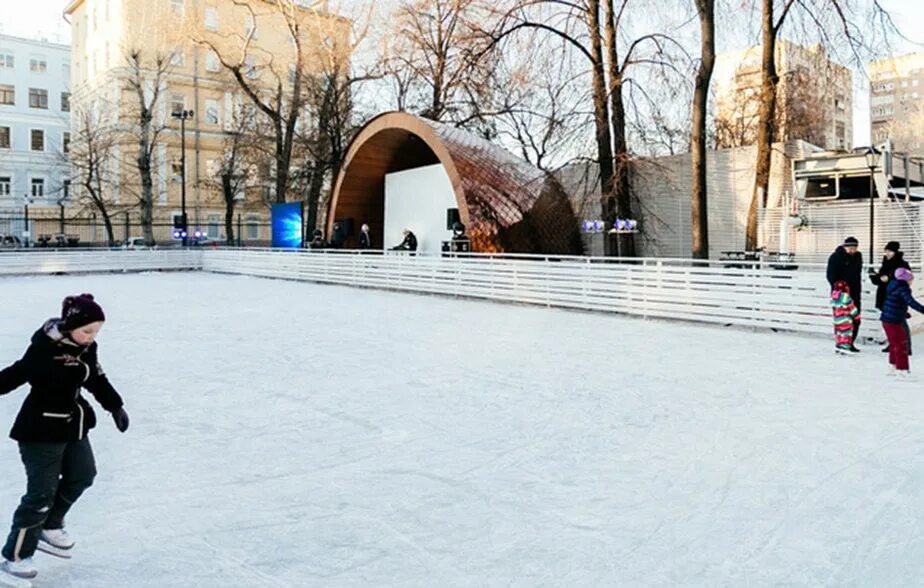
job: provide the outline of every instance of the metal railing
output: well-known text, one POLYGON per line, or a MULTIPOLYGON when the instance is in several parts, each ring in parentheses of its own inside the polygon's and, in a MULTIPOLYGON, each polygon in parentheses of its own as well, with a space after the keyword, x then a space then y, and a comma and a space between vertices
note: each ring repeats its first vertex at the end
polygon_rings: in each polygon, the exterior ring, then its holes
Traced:
MULTIPOLYGON (((0 252, 0 276, 73 273, 192 270, 432 294, 615 313, 637 316, 823 334, 831 333, 829 294, 822 264, 793 266, 774 262, 698 261, 687 259, 625 259, 546 255, 489 254, 437 255, 384 252, 282 250, 225 248, 124 251, 102 250, 41 250, 0 252)), ((865 319, 876 319, 870 282, 865 281, 865 319)))

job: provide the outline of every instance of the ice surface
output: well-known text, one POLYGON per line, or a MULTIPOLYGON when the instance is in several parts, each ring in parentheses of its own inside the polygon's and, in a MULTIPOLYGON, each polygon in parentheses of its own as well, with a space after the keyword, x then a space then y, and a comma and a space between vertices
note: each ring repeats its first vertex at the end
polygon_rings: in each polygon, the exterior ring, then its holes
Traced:
MULTIPOLYGON (((924 577, 924 380, 897 383, 885 376, 886 358, 874 348, 857 358, 836 357, 825 339, 346 288, 193 273, 0 279, 0 363, 18 358, 34 328, 57 311, 64 294, 93 291, 110 317, 100 339, 102 364, 125 399, 133 427, 121 436, 105 413, 92 434, 100 475, 68 518, 68 528, 79 542, 70 562, 39 554, 37 587, 482 586, 516 585, 619 586, 913 585, 924 577)), ((0 510, 11 514, 25 486, 16 444, 0 442, 0 510)), ((10 426, 26 388, 0 398, 1 427, 10 426)))

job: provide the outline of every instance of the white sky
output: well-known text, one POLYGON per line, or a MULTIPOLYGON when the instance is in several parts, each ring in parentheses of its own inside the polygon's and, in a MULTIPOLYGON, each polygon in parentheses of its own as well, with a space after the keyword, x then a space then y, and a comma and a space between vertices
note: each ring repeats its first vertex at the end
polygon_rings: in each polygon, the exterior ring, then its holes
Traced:
MULTIPOLYGON (((51 41, 69 42, 70 30, 61 13, 70 0, 2 0, 4 5, 0 17, 0 32, 8 34, 33 38, 46 37, 51 41)), ((900 40, 896 42, 896 53, 905 53, 924 50, 924 10, 921 5, 924 0, 880 0, 880 4, 892 13, 895 21, 910 41, 900 40)), ((854 129, 856 145, 868 145, 870 140, 869 129, 868 86, 865 82, 863 75, 855 75, 855 84, 857 88, 854 97, 854 129)))

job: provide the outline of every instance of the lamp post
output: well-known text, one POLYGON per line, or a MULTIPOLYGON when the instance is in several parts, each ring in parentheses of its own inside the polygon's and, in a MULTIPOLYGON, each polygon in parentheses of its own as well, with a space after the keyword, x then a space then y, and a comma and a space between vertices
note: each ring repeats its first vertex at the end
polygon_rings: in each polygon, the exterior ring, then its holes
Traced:
POLYGON ((870 260, 875 250, 874 239, 874 206, 875 188, 874 175, 875 169, 878 163, 880 154, 874 147, 869 147, 865 155, 866 163, 870 173, 869 180, 869 249, 870 260))
POLYGON ((182 245, 187 247, 187 232, 188 222, 186 210, 186 177, 185 172, 186 168, 185 129, 185 122, 194 116, 194 110, 184 110, 171 113, 173 118, 180 120, 181 126, 181 210, 183 229, 182 245))

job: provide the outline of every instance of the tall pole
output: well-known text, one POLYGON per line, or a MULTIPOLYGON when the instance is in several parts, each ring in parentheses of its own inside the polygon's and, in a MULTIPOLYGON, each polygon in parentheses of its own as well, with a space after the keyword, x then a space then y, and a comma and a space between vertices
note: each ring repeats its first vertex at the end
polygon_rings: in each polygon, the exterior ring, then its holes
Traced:
POLYGON ((875 191, 874 174, 874 167, 870 166, 869 199, 869 252, 870 260, 872 261, 875 249, 874 238, 874 195, 875 191))
MULTIPOLYGON (((186 160, 185 137, 185 121, 187 117, 187 112, 183 111, 180 118, 181 122, 181 213, 185 223, 188 227, 186 212, 186 160)), ((184 229, 182 244, 185 248, 187 245, 187 234, 184 229)))

